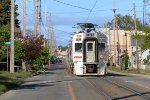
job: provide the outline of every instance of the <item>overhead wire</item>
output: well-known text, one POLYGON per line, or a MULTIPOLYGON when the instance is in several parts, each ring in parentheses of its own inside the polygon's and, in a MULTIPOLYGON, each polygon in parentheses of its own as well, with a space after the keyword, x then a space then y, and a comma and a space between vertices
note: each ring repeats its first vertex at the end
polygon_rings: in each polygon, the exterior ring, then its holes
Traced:
MULTIPOLYGON (((75 12, 53 12, 50 14, 77 14, 80 13, 78 14, 85 13, 89 13, 91 11, 83 11, 79 12, 77 11, 75 12)), ((90 13, 97 12, 103 12, 108 11, 112 11, 112 9, 109 9, 105 10, 94 10, 90 13)), ((117 9, 125 12, 131 11, 129 10, 125 10, 117 9)), ((107 13, 108 12, 106 12, 106 13, 107 13)))
POLYGON ((91 9, 85 22, 87 22, 90 16, 90 15, 92 12, 98 1, 99 0, 96 0, 92 8, 91 9))
POLYGON ((82 9, 87 10, 91 10, 86 8, 85 8, 74 5, 66 3, 61 1, 56 0, 52 0, 55 1, 59 3, 67 5, 73 7, 82 9))
MULTIPOLYGON (((48 27, 55 30, 60 31, 64 33, 71 34, 70 32, 66 32, 66 31, 55 28, 51 27, 48 27)), ((43 28, 44 27, 44 23, 42 18, 41 20, 43 28)))

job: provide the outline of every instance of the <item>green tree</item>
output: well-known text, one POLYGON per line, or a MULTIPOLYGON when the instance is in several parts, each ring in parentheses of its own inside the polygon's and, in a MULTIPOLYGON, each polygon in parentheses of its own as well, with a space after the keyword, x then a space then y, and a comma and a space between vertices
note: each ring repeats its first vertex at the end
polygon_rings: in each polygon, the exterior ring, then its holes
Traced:
POLYGON ((127 53, 126 52, 123 56, 122 61, 124 65, 124 69, 127 70, 128 68, 129 61, 129 57, 127 53))
MULTIPOLYGON (((0 26, 6 25, 10 25, 11 15, 11 0, 1 0, 0 3, 0 26)), ((21 27, 19 25, 19 20, 17 18, 19 14, 16 12, 18 9, 18 5, 15 5, 15 24, 17 28, 21 27)))
POLYGON ((23 44, 21 40, 15 40, 15 49, 14 47, 15 55, 15 62, 19 63, 22 62, 25 56, 24 51, 23 44))
POLYGON ((39 66, 46 65, 47 64, 49 59, 50 59, 49 52, 49 48, 47 47, 43 47, 45 48, 42 48, 40 56, 38 57, 37 58, 34 63, 38 65, 39 66))
POLYGON ((150 27, 148 26, 143 26, 142 28, 142 32, 146 33, 145 34, 141 36, 142 40, 141 49, 144 50, 150 49, 150 27))
MULTIPOLYGON (((130 30, 134 28, 133 25, 134 27, 134 18, 133 20, 132 16, 126 15, 124 16, 120 14, 117 14, 116 16, 116 20, 119 28, 125 30, 130 30)), ((142 23, 137 19, 136 18, 137 24, 137 29, 140 30, 141 30, 142 26, 142 23)), ((108 22, 108 26, 111 27, 113 27, 114 21, 113 23, 113 19, 111 22, 108 22)))
POLYGON ((5 26, 1 26, 0 29, 0 61, 5 58, 6 58, 6 52, 7 54, 6 50, 7 52, 6 48, 7 49, 5 42, 9 41, 10 35, 10 30, 9 25, 5 26))
MULTIPOLYGON (((6 51, 7 48, 5 44, 5 42, 10 41, 10 28, 11 30, 10 24, 11 6, 11 0, 1 0, 0 3, 0 61, 5 58, 6 58, 6 53, 7 49, 6 51)), ((20 28, 18 27, 20 27, 19 24, 19 20, 17 18, 18 14, 19 15, 16 11, 18 8, 17 4, 15 7, 15 21, 16 27, 20 28)))

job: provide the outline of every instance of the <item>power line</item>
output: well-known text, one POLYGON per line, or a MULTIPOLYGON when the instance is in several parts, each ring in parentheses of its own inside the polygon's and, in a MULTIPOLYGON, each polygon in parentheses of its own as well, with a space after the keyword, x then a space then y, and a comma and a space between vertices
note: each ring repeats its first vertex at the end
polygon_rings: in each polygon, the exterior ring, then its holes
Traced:
POLYGON ((125 15, 128 15, 132 12, 134 8, 133 8, 125 15))
POLYGON ((98 0, 96 0, 92 8, 89 13, 87 18, 86 21, 87 22, 89 18, 91 13, 96 5, 96 2, 97 4, 98 0))
MULTIPOLYGON (((72 34, 70 32, 66 32, 66 31, 54 28, 49 26, 49 28, 59 31, 64 32, 62 33, 72 34)), ((44 26, 44 24, 42 18, 41 20, 43 28, 44 26)))
POLYGON ((63 2, 56 0, 52 0, 55 1, 59 3, 67 5, 73 7, 82 9, 87 10, 91 10, 86 8, 85 8, 74 5, 63 2))

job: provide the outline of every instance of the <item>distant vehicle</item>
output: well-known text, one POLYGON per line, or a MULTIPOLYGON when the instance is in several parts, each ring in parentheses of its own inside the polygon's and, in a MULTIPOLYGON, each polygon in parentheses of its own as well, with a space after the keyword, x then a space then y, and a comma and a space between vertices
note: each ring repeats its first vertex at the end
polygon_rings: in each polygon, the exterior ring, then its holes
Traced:
MULTIPOLYGON (((0 69, 0 71, 7 71, 7 64, 1 64, 0 69)), ((21 69, 21 66, 15 65, 14 66, 14 71, 16 72, 21 69)), ((8 66, 8 71, 10 71, 10 66, 8 66)))
POLYGON ((58 62, 61 63, 62 63, 62 59, 59 59, 58 62))
POLYGON ((69 44, 67 52, 67 59, 68 63, 72 70, 75 75, 105 75, 106 73, 106 68, 108 59, 107 42, 107 38, 106 34, 101 32, 97 29, 98 27, 98 26, 91 23, 78 23, 77 25, 77 29, 71 41, 73 41, 69 44))
POLYGON ((14 71, 16 72, 21 69, 21 66, 15 65, 14 66, 14 71))

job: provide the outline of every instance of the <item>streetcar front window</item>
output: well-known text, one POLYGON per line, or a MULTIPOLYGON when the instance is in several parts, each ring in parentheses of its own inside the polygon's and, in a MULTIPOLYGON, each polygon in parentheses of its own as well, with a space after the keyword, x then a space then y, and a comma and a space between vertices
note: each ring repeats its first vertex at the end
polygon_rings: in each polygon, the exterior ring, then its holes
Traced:
POLYGON ((99 51, 103 52, 104 50, 105 52, 105 43, 99 43, 99 51))
POLYGON ((93 43, 88 43, 88 51, 93 51, 93 43))
POLYGON ((75 43, 75 52, 82 52, 82 43, 75 43))

